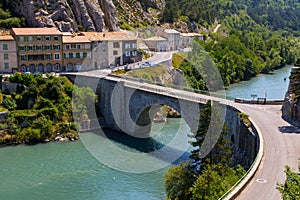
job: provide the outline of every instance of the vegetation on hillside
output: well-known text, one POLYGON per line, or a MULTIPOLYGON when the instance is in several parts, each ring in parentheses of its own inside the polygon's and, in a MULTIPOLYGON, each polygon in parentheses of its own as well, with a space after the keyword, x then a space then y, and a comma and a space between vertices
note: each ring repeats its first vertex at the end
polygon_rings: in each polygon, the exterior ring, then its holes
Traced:
POLYGON ((234 166, 231 160, 232 154, 232 143, 225 137, 229 134, 225 126, 220 128, 222 129, 221 134, 213 132, 217 130, 221 123, 218 121, 219 111, 212 112, 211 104, 209 101, 200 112, 199 126, 198 131, 193 131, 191 143, 194 148, 191 152, 190 161, 170 168, 165 175, 165 182, 167 195, 167 199, 180 199, 184 200, 197 199, 218 199, 223 195, 245 174, 245 170, 240 165, 234 166), (207 134, 212 134, 210 144, 204 144, 204 139, 207 134), (209 130, 209 125, 212 128, 209 130))
POLYGON ((225 18, 229 17, 234 18, 238 18, 242 16, 247 16, 243 18, 250 26, 257 24, 271 28, 273 30, 278 30, 282 29, 287 30, 300 30, 300 3, 296 1, 281 1, 271 0, 267 1, 263 0, 254 0, 250 1, 242 0, 220 0, 216 1, 204 0, 200 1, 194 0, 166 0, 166 5, 161 18, 162 22, 174 22, 187 17, 189 22, 194 22, 202 26, 207 27, 217 21, 222 23, 225 18))
POLYGON ((23 17, 18 16, 14 13, 11 12, 9 8, 6 4, 4 0, 0 0, 0 25, 1 29, 9 29, 13 27, 21 27, 25 25, 25 18, 23 17))
POLYGON ((96 97, 93 91, 89 88, 79 88, 75 86, 65 77, 58 77, 49 75, 45 78, 41 75, 36 75, 28 74, 24 75, 16 74, 8 78, 10 82, 19 84, 18 85, 15 92, 4 91, 3 96, 2 106, 9 111, 7 117, 1 121, 0 143, 4 144, 19 143, 35 143, 53 140, 56 136, 71 138, 78 137, 78 125, 74 121, 82 119, 87 119, 89 114, 88 109, 89 105, 94 102, 96 97))
MULTIPOLYGON (((206 41, 195 41, 199 44, 206 50, 216 65, 221 75, 225 86, 230 84, 249 79, 255 76, 259 73, 269 73, 269 72, 284 66, 294 64, 300 55, 300 46, 299 39, 292 36, 287 37, 283 37, 278 33, 272 33, 268 34, 268 32, 258 33, 247 31, 242 32, 237 30, 232 30, 227 37, 219 34, 210 33, 210 38, 206 41)), ((187 60, 178 58, 180 55, 174 56, 173 65, 184 71, 186 79, 191 87, 201 90, 205 90, 206 86, 203 81, 203 79, 197 70, 197 66, 193 66, 187 60)), ((197 54, 193 54, 195 57, 197 54)))

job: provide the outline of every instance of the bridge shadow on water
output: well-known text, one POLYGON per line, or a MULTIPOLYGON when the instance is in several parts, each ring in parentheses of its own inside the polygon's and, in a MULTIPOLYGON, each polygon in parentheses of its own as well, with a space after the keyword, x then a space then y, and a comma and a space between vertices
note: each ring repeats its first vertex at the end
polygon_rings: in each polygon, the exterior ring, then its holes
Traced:
POLYGON ((190 152, 188 151, 182 151, 178 149, 170 147, 168 144, 172 139, 173 138, 169 138, 169 142, 164 139, 164 142, 159 142, 160 138, 155 138, 151 137, 145 138, 139 138, 128 135, 128 134, 112 130, 113 129, 104 128, 100 130, 88 131, 104 138, 105 137, 110 140, 119 148, 120 148, 125 151, 131 152, 144 153, 148 153, 148 155, 155 156, 155 158, 159 159, 163 161, 168 162, 170 161, 166 155, 156 154, 151 154, 151 152, 154 152, 160 150, 164 148, 167 148, 169 153, 173 155, 182 155, 176 160, 171 162, 170 164, 178 164, 182 161, 186 161, 189 160, 190 152), (104 132, 105 136, 104 136, 99 132, 104 132))

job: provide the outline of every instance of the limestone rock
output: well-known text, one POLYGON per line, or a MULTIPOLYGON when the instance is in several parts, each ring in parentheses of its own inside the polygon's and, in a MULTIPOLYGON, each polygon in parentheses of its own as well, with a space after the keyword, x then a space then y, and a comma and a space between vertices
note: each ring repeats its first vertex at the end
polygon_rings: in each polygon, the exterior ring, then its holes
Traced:
POLYGON ((56 26, 59 30, 64 31, 77 31, 82 28, 86 31, 102 31, 106 30, 113 31, 117 31, 119 28, 118 14, 116 8, 111 0, 36 0, 32 1, 26 0, 20 0, 16 1, 10 0, 6 0, 8 4, 12 5, 14 11, 23 15, 26 19, 29 26, 34 27, 52 27, 56 26))
POLYGON ((289 87, 287 92, 285 98, 282 108, 282 117, 296 125, 300 125, 300 68, 298 67, 293 67, 291 73, 289 87))

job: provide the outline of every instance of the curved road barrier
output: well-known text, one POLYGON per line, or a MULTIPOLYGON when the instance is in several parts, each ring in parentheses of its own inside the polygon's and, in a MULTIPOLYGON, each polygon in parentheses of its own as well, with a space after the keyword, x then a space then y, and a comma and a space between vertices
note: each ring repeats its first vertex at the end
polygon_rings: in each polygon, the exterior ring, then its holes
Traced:
POLYGON ((259 150, 258 152, 255 160, 250 168, 246 173, 228 192, 223 195, 220 199, 228 200, 236 198, 242 191, 252 179, 254 176, 259 167, 263 157, 264 153, 264 143, 262 134, 259 128, 251 118, 248 119, 251 121, 252 127, 253 128, 255 129, 258 135, 259 141, 259 150))

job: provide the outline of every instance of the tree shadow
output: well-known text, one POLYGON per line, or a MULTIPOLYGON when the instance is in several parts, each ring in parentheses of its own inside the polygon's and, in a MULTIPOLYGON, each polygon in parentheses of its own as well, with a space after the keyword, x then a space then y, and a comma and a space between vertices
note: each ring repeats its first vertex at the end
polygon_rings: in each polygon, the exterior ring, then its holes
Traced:
POLYGON ((288 126, 285 126, 279 127, 279 131, 282 133, 287 134, 300 134, 300 128, 296 127, 292 125, 288 126))

